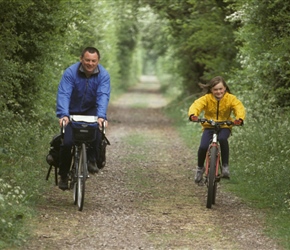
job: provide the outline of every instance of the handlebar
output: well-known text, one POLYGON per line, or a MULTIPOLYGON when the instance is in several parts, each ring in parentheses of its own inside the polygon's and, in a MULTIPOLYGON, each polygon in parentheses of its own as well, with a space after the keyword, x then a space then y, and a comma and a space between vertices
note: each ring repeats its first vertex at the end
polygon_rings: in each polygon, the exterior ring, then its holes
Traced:
MULTIPOLYGON (((70 120, 74 120, 78 121, 89 122, 87 123, 97 122, 98 117, 96 116, 87 116, 71 115, 70 118, 70 120)), ((105 134, 106 125, 106 121, 105 119, 102 123, 102 127, 98 129, 102 130, 101 131, 104 136, 105 134)), ((64 135, 65 131, 65 127, 66 127, 64 119, 62 122, 61 131, 61 135, 64 135)))
POLYGON ((206 123, 207 123, 211 125, 212 126, 216 126, 225 125, 229 126, 234 125, 234 122, 229 120, 221 121, 215 121, 211 119, 210 120, 203 118, 201 118, 196 121, 192 121, 194 122, 203 123, 201 124, 206 123))

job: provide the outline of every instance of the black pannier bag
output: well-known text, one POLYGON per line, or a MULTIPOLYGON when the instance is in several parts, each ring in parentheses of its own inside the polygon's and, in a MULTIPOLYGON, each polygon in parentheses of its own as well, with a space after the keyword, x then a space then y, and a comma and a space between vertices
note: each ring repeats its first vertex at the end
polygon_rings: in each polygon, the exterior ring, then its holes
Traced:
POLYGON ((98 145, 97 150, 97 156, 96 154, 97 162, 97 167, 100 169, 104 168, 106 164, 106 149, 107 145, 110 145, 110 143, 105 134, 100 131, 101 135, 101 143, 98 145))
POLYGON ((50 149, 48 154, 46 158, 47 163, 51 166, 53 166, 57 168, 59 167, 59 158, 60 146, 62 143, 62 135, 60 134, 54 136, 50 143, 50 149))
POLYGON ((53 166, 55 169, 55 184, 58 185, 58 181, 57 170, 59 166, 59 162, 60 158, 59 154, 60 150, 60 147, 62 143, 62 135, 60 134, 54 136, 50 143, 50 149, 48 155, 46 156, 46 160, 47 162, 50 166, 47 173, 46 178, 48 181, 50 174, 53 166))
MULTIPOLYGON (((95 124, 91 124, 88 126, 83 127, 80 123, 75 123, 73 126, 73 137, 74 141, 91 141, 96 139, 97 133, 101 133, 100 134, 101 143, 98 144, 96 158, 97 165, 99 169, 105 168, 106 163, 106 146, 111 144, 103 132, 98 130, 95 124)), ((54 136, 50 143, 50 147, 48 155, 46 156, 46 160, 50 167, 46 176, 46 180, 48 180, 52 167, 55 167, 55 184, 58 185, 57 172, 57 168, 59 168, 60 156, 59 151, 60 153, 60 148, 63 139, 63 135, 61 133, 54 136)))

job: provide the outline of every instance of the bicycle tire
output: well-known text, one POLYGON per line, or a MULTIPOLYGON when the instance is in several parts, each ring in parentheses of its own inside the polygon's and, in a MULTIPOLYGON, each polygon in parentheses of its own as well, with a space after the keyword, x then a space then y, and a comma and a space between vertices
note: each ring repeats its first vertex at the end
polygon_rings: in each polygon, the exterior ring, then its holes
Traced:
POLYGON ((210 150, 210 161, 208 177, 208 189, 207 202, 206 207, 210 209, 215 202, 212 201, 215 201, 216 187, 217 183, 215 181, 216 168, 217 152, 217 148, 215 147, 211 147, 210 150))
POLYGON ((78 161, 75 159, 79 158, 75 156, 75 151, 76 149, 74 148, 72 157, 71 166, 71 181, 70 188, 73 188, 73 197, 74 205, 78 204, 77 203, 77 199, 78 195, 77 190, 77 175, 78 165, 78 161))
POLYGON ((215 205, 216 196, 217 190, 217 183, 218 182, 214 181, 213 194, 212 201, 212 205, 215 205))
MULTIPOLYGON (((214 205, 216 200, 217 188, 219 180, 220 177, 218 172, 216 172, 214 186, 214 190, 212 204, 214 205), (218 179, 217 177, 218 174, 218 179)), ((217 151, 217 155, 216 168, 219 168, 217 169, 215 170, 218 171, 221 165, 219 151, 220 153, 220 149, 218 147, 217 151)))
POLYGON ((77 182, 78 182, 77 186, 78 194, 77 200, 78 210, 81 211, 82 211, 84 203, 85 191, 85 183, 87 176, 87 162, 86 147, 85 143, 82 143, 82 145, 80 155, 78 170, 78 178, 77 182))

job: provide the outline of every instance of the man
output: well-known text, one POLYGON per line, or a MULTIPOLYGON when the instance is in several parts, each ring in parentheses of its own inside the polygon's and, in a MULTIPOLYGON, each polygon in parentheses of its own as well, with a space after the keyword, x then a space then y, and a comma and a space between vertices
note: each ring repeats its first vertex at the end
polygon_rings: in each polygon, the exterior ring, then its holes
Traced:
MULTIPOLYGON (((80 59, 80 61, 72 65, 65 70, 58 88, 56 114, 59 119, 59 125, 62 126, 64 120, 66 128, 63 143, 60 149, 60 157, 59 176, 60 174, 59 188, 63 190, 68 189, 68 173, 70 169, 71 159, 71 149, 73 144, 72 137, 72 129, 69 120, 69 115, 87 115, 98 116, 98 123, 101 127, 102 122, 107 120, 107 109, 110 97, 110 78, 109 74, 103 66, 99 64, 100 54, 96 48, 92 47, 88 47, 83 50, 80 59)), ((93 144, 94 146, 88 150, 88 169, 90 173, 95 173, 99 170, 96 164, 96 153, 97 143, 101 143, 97 139, 93 144)))

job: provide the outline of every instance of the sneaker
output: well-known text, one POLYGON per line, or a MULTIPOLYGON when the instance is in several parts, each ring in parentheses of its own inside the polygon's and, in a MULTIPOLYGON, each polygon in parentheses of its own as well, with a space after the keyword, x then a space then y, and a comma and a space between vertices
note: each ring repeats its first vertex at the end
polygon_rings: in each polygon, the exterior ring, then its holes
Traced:
POLYGON ((202 180, 203 176, 204 171, 205 173, 205 168, 203 167, 197 167, 196 172, 195 179, 195 183, 198 183, 202 180))
POLYGON ((89 160, 88 165, 88 169, 89 173, 94 174, 94 173, 98 173, 99 172, 99 168, 97 166, 96 162, 90 162, 89 160))
POLYGON ((225 178, 229 178, 230 173, 229 170, 229 166, 226 164, 222 166, 222 177, 225 178))
POLYGON ((65 190, 69 189, 68 186, 68 177, 67 176, 65 177, 61 177, 58 184, 58 187, 64 191, 65 190))

